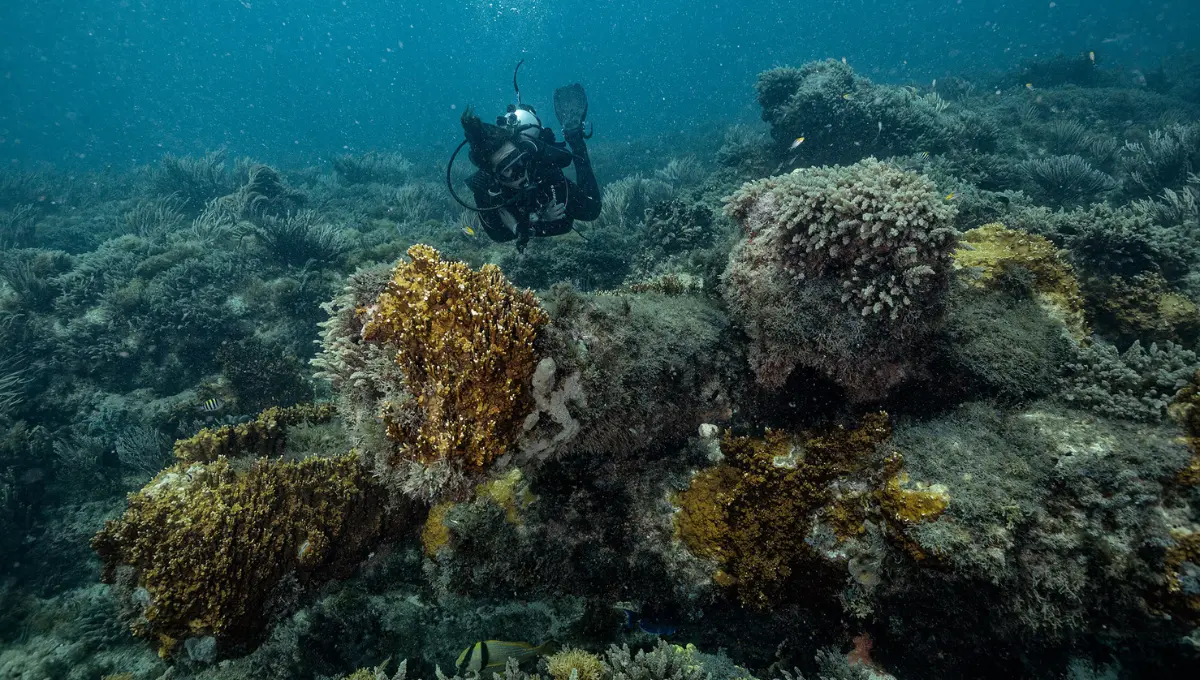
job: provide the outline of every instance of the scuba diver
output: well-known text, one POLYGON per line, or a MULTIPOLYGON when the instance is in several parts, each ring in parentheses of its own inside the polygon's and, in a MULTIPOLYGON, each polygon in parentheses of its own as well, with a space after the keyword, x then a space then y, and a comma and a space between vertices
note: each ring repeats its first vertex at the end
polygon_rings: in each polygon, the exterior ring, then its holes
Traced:
POLYGON ((461 118, 465 138, 451 157, 446 177, 451 193, 460 204, 478 214, 484 230, 494 242, 516 241, 518 251, 523 251, 531 237, 562 235, 574 229, 574 220, 591 221, 599 216, 601 208, 600 191, 589 160, 585 139, 591 138, 591 131, 584 131, 587 109, 586 93, 580 84, 557 88, 554 98, 555 112, 561 126, 565 143, 557 140, 553 131, 543 126, 534 108, 522 102, 516 76, 523 59, 514 70, 513 82, 518 104, 510 104, 505 115, 497 117, 495 125, 484 123, 468 106, 461 118), (475 207, 463 202, 454 192, 450 171, 455 157, 465 144, 470 146, 469 159, 479 169, 465 182, 475 196, 475 207), (576 181, 569 180, 562 170, 574 163, 576 181))

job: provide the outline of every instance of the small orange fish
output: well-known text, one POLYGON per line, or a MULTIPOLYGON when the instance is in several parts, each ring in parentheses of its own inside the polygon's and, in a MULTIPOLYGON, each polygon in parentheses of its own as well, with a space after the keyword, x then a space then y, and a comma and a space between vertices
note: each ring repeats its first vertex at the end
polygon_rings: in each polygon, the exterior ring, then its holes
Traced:
POLYGON ((796 138, 790 146, 788 151, 796 149, 799 146, 805 141, 805 137, 800 136, 796 138))

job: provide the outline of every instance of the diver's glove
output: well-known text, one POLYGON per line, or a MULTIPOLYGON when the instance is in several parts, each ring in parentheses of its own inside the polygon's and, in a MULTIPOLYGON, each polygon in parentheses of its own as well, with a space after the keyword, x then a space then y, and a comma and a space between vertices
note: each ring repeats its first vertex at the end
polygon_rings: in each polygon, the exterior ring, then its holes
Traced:
POLYGON ((536 223, 557 221, 563 219, 566 214, 566 207, 565 203, 554 202, 542 207, 539 211, 531 216, 531 222, 536 223))

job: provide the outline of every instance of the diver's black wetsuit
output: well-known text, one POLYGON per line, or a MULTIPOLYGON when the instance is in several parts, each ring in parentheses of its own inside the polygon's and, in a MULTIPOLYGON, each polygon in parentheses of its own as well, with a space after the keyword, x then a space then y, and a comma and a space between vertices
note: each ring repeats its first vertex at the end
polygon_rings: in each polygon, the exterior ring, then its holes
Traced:
MULTIPOLYGON (((524 241, 533 236, 549 236, 565 234, 571 230, 574 220, 592 221, 599 216, 601 208, 600 194, 582 134, 568 136, 570 150, 564 142, 551 141, 543 144, 541 156, 530 168, 529 182, 522 188, 516 189, 504 186, 489 172, 478 171, 466 181, 474 195, 476 206, 484 211, 479 213, 484 230, 493 241, 502 242, 517 239, 524 241), (538 221, 537 214, 554 203, 565 203, 565 217, 552 221, 538 221), (577 181, 568 180, 562 171, 574 161, 577 181), (496 210, 488 210, 499 205, 506 206, 496 210)), ((552 141, 552 133, 545 131, 552 141)))

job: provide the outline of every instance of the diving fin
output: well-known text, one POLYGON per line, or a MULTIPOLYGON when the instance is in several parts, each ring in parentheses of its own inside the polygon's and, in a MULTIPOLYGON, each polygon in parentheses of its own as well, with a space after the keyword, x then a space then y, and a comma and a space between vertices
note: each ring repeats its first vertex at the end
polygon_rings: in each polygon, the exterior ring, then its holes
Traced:
POLYGON ((571 85, 557 88, 554 94, 554 107, 556 115, 564 134, 577 132, 582 132, 583 126, 588 110, 588 103, 586 94, 582 85, 576 83, 571 85))

